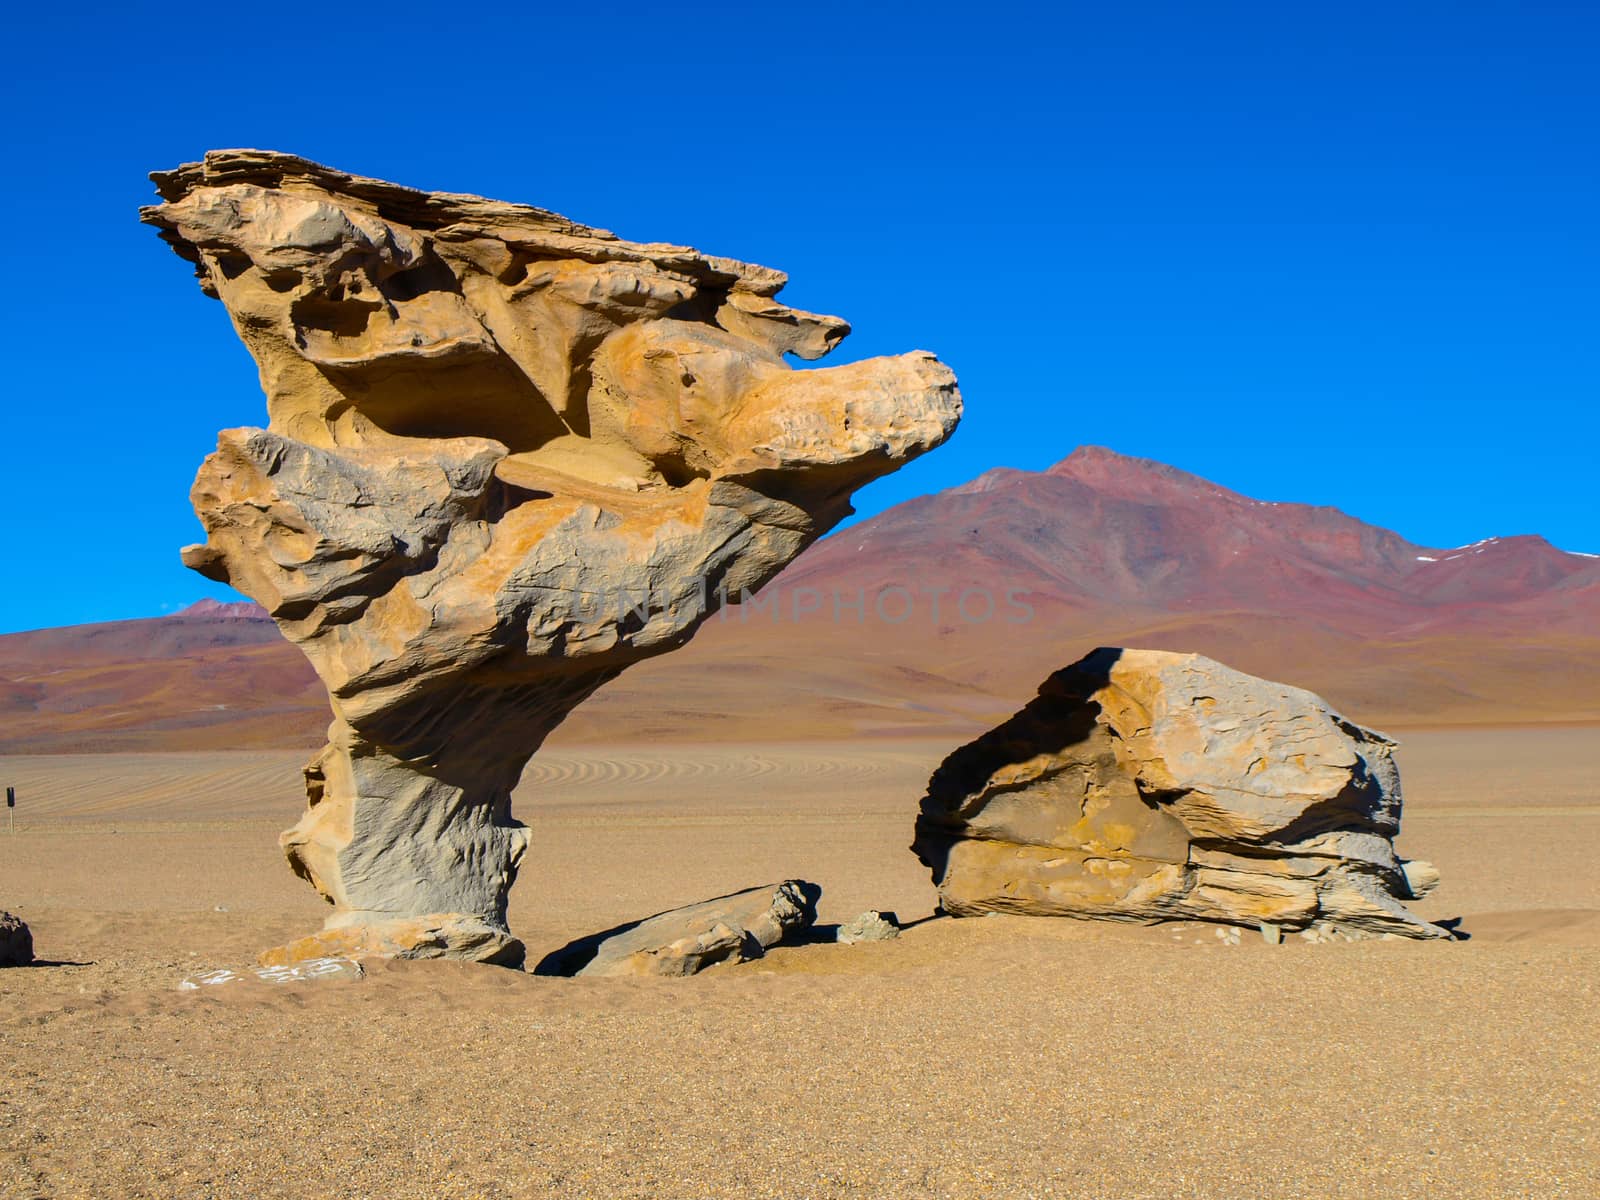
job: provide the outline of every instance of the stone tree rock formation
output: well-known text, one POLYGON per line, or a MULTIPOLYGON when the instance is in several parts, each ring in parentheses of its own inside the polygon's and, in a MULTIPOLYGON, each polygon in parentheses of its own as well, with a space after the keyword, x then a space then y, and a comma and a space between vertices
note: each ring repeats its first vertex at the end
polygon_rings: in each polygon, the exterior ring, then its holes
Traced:
POLYGON ((331 954, 448 955, 514 963, 524 952, 506 926, 506 901, 528 834, 510 815, 509 797, 529 756, 572 708, 631 663, 681 646, 722 601, 758 587, 850 511, 851 491, 943 442, 960 416, 954 375, 927 352, 798 372, 783 357, 820 358, 849 331, 844 320, 790 309, 777 300, 783 273, 666 244, 634 244, 536 208, 463 195, 423 192, 339 172, 290 155, 240 149, 151 176, 164 202, 141 211, 225 307, 258 365, 268 404, 269 428, 224 430, 191 492, 208 540, 183 552, 187 565, 258 600, 309 658, 329 690, 333 716, 326 746, 305 769, 309 809, 281 840, 292 866, 335 907, 324 931, 263 956, 277 962, 331 954))
POLYGON ((1428 863, 1399 861, 1391 843, 1400 826, 1401 792, 1391 739, 1348 722, 1307 691, 1249 676, 1198 655, 1102 648, 1046 679, 1035 699, 1008 721, 948 757, 931 778, 916 827, 915 852, 933 871, 943 907, 957 916, 999 912, 1144 921, 1195 919, 1282 929, 1330 927, 1424 938, 1450 937, 1449 930, 1418 918, 1401 903, 1433 888, 1439 876, 1428 863))

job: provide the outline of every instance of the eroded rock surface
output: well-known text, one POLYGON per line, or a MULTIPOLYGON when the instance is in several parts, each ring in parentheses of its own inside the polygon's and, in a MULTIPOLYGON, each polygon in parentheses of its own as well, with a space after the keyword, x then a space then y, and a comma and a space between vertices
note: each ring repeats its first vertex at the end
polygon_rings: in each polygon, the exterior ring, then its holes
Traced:
POLYGON ((1292 929, 1329 926, 1425 938, 1450 936, 1448 930, 1415 917, 1402 903, 1432 888, 1439 876, 1428 863, 1399 861, 1391 844, 1400 827, 1401 789, 1391 739, 1348 722, 1313 693, 1247 675, 1200 656, 1155 651, 1100 649, 1048 678, 1031 704, 996 729, 950 755, 932 777, 917 824, 914 851, 933 871, 943 907, 956 916, 1000 912, 1132 920, 1195 919, 1292 929))
POLYGON ((506 926, 506 899, 528 836, 510 814, 509 796, 529 755, 572 708, 631 663, 682 645, 726 597, 757 588, 847 513, 851 491, 945 440, 960 416, 952 373, 926 352, 817 370, 793 371, 783 356, 821 357, 849 331, 844 321, 783 306, 781 272, 670 245, 631 243, 537 208, 400 187, 266 151, 222 151, 154 178, 163 201, 142 214, 196 270, 203 292, 221 300, 258 364, 268 402, 269 428, 224 430, 191 493, 208 539, 184 552, 188 565, 257 599, 309 658, 329 690, 333 713, 327 746, 306 768, 309 811, 282 839, 292 866, 335 906, 326 931, 270 953, 273 962, 343 954, 440 954, 514 963, 523 951, 506 926))
POLYGON ((761 957, 767 949, 809 927, 815 921, 815 903, 821 889, 798 879, 754 888, 661 913, 632 925, 582 940, 551 955, 539 965, 540 973, 591 977, 610 976, 687 976, 719 963, 737 963, 761 957))

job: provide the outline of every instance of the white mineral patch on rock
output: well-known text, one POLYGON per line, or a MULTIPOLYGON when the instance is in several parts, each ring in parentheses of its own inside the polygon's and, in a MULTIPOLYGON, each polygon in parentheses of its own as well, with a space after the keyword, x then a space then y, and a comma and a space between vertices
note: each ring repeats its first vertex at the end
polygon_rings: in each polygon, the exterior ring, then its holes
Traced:
POLYGON ((273 984, 281 984, 340 979, 347 980, 361 978, 364 972, 359 962, 344 958, 322 957, 302 960, 291 965, 250 967, 238 969, 221 968, 201 973, 182 980, 177 986, 180 991, 191 991, 252 980, 273 984))

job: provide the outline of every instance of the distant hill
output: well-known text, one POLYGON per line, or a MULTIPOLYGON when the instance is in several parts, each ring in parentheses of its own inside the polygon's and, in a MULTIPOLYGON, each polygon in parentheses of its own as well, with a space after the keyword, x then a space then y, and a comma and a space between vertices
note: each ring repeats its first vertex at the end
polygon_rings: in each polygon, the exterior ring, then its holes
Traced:
POLYGON ((700 727, 744 735, 767 721, 836 734, 913 729, 961 731, 1014 711, 1049 671, 1102 644, 1199 651, 1247 671, 1313 688, 1365 723, 1396 725, 1600 720, 1600 557, 1561 551, 1538 536, 1495 537, 1458 549, 1421 546, 1331 508, 1254 500, 1159 463, 1086 446, 1044 473, 999 469, 948 491, 913 499, 817 544, 766 590, 779 619, 735 609, 711 621, 687 650, 630 670, 572 718, 571 736, 594 736, 623 720, 650 734, 692 727, 665 715, 687 706, 707 718, 700 727), (897 617, 910 591, 916 603, 906 620, 856 622, 850 603, 859 591, 888 599, 883 616, 897 617), (807 589, 825 596, 821 611, 792 618, 816 599, 807 589), (995 615, 984 622, 985 595, 994 601, 995 615))
POLYGON ((272 620, 255 604, 202 601, 170 616, 56 628, 0 636, 0 753, 66 753, 92 751, 314 745, 329 720, 324 692, 305 658, 282 638, 272 620))
MULTIPOLYGON (((997 469, 959 487, 906 502, 815 545, 749 605, 714 616, 688 648, 633 668, 579 710, 556 735, 557 741, 867 736, 917 732, 958 737, 1015 710, 1049 671, 1104 643, 1199 651, 1247 671, 1311 687, 1366 724, 1600 721, 1600 557, 1565 552, 1534 535, 1494 538, 1459 548, 1423 547, 1331 508, 1253 500, 1162 464, 1087 446, 1043 473, 997 469)), ((255 606, 203 603, 171 617, 0 636, 0 750, 315 745, 327 720, 325 702, 309 668, 255 606)))

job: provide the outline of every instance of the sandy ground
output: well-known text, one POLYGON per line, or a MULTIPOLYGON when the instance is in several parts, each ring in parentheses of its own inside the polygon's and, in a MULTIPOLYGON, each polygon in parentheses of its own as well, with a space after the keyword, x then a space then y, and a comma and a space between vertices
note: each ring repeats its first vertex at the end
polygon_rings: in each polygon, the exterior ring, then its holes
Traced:
MULTIPOLYGON (((0 838, 0 904, 31 923, 44 967, 0 972, 0 1196, 1143 1197, 1595 1196, 1600 1193, 1600 1045, 1600 729, 1549 728, 1402 733, 1407 812, 1401 851, 1437 862, 1445 881, 1422 911, 1466 918, 1467 943, 1223 944, 1201 926, 1143 928, 1015 918, 922 921, 892 944, 779 948, 764 960, 682 981, 568 981, 453 963, 378 964, 360 981, 175 991, 185 974, 249 962, 257 950, 317 927, 322 905, 282 864, 274 835, 298 813, 297 752, 0 758, 0 781, 20 788, 20 832, 0 838)), ((535 837, 511 910, 533 960, 575 936, 754 883, 796 875, 822 883, 824 923, 880 906, 914 922, 931 915, 934 892, 906 846, 922 783, 949 743, 885 742, 550 751, 531 768, 517 802, 535 837)))

